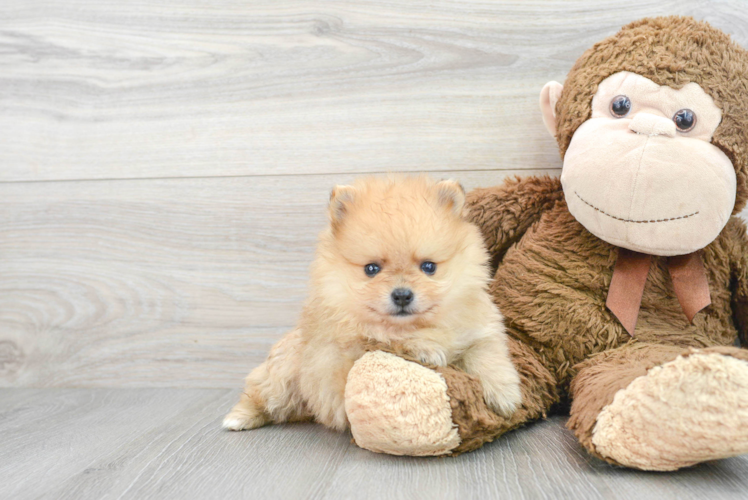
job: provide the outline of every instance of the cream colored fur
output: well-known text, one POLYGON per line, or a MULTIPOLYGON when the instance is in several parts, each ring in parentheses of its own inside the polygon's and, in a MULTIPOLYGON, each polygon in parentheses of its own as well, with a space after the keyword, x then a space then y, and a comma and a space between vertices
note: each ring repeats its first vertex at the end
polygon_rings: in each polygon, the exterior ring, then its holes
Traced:
POLYGON ((346 410, 356 443, 361 447, 372 451, 397 455, 429 456, 446 454, 461 444, 458 431, 452 420, 452 416, 445 379, 435 371, 405 360, 393 354, 377 351, 366 354, 355 363, 349 374, 350 383, 346 387, 346 410))
POLYGON ((748 452, 748 363, 731 357, 718 354, 693 354, 651 369, 646 375, 638 378, 616 394, 612 403, 603 409, 597 419, 592 441, 598 452, 626 466, 649 470, 667 471, 689 466, 707 460, 725 458, 748 452))
POLYGON ((312 418, 331 428, 342 430, 349 426, 343 400, 348 372, 369 346, 381 345, 433 365, 455 364, 481 379, 486 403, 496 411, 509 416, 520 402, 519 378, 509 357, 502 317, 488 294, 488 256, 478 228, 463 219, 464 191, 453 181, 433 182, 424 177, 403 178, 370 178, 349 186, 336 187, 330 201, 330 227, 323 231, 311 274, 310 296, 297 327, 273 347, 267 360, 249 374, 241 400, 225 418, 224 427, 234 430, 251 429, 265 424, 312 418), (393 289, 408 288, 415 294, 406 314, 399 314, 392 296, 393 289), (428 276, 420 267, 424 261, 436 263, 436 273, 428 276), (374 276, 365 275, 365 265, 375 263, 382 269, 374 276))

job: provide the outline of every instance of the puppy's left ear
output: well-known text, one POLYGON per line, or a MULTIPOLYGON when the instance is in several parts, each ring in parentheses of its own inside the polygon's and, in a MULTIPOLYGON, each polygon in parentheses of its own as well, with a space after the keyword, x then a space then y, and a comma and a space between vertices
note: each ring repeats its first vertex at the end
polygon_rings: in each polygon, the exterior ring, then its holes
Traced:
POLYGON ((461 184, 453 180, 443 180, 436 184, 439 203, 451 210, 457 215, 461 215, 464 207, 466 198, 464 189, 461 184))
POLYGON ((338 226, 344 218, 355 198, 356 188, 349 185, 336 185, 333 189, 330 195, 329 212, 330 219, 334 227, 338 226))

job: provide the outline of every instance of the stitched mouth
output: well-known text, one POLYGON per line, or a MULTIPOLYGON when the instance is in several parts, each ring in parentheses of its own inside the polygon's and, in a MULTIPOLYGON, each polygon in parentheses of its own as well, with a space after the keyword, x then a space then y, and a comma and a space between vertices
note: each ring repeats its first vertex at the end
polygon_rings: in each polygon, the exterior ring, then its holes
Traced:
POLYGON ((636 220, 619 217, 608 213, 590 203, 584 199, 574 190, 575 195, 584 203, 595 210, 606 216, 619 221, 630 223, 636 223, 640 224, 647 223, 659 223, 672 221, 684 219, 692 217, 699 214, 699 210, 690 214, 670 218, 658 219, 636 220))

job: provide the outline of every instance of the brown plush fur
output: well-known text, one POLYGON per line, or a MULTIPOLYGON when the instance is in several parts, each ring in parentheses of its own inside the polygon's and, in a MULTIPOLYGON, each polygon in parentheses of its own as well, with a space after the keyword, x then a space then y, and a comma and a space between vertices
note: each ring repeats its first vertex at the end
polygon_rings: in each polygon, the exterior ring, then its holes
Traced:
POLYGON ((483 230, 483 234, 492 262, 494 271, 509 247, 518 241, 531 225, 535 223, 543 212, 548 210, 557 202, 564 199, 559 180, 547 177, 535 178, 535 177, 507 179, 503 185, 497 187, 474 190, 470 195, 473 200, 481 200, 481 203, 469 203, 470 219, 480 227, 490 228, 490 231, 483 230), (497 206, 501 206, 500 212, 493 209, 497 206))
POLYGON ((455 455, 474 450, 507 432, 522 425, 528 421, 545 417, 547 408, 558 400, 555 379, 539 361, 531 349, 519 342, 510 338, 508 343, 510 352, 519 372, 522 391, 522 405, 511 417, 507 418, 497 415, 489 410, 483 402, 479 380, 453 367, 437 368, 447 383, 453 421, 457 425, 461 440, 461 444, 451 452, 455 455))
MULTIPOLYGON (((693 348, 720 349, 719 353, 748 360, 741 350, 731 347, 738 336, 744 344, 748 339, 748 240, 744 223, 733 216, 716 240, 702 251, 713 303, 688 323, 675 294, 665 258, 653 256, 633 340, 605 304, 618 249, 592 235, 569 213, 558 178, 542 177, 509 180, 500 186, 470 192, 467 204, 471 219, 481 227, 497 272, 490 291, 505 318, 508 334, 518 341, 512 351, 522 377, 524 403, 511 422, 481 433, 494 439, 498 434, 547 412, 558 399, 572 401, 570 425, 585 448, 598 456, 591 441, 597 416, 617 392, 653 367, 672 360, 693 348), (543 368, 534 374, 527 371, 528 364, 543 368)), ((618 34, 595 45, 580 58, 568 76, 557 108, 557 139, 563 156, 576 129, 590 117, 591 101, 601 80, 621 70, 640 74, 659 84, 677 88, 696 81, 723 110, 723 119, 711 142, 725 152, 735 166, 738 184, 735 213, 745 206, 748 190, 748 53, 730 41, 728 36, 704 23, 688 18, 670 17, 640 20, 625 27, 618 34)))
MULTIPOLYGON (((536 349, 544 365, 550 368, 562 387, 566 387, 578 370, 574 367, 590 355, 620 346, 633 340, 604 304, 617 254, 615 247, 591 235, 571 216, 563 200, 559 200, 554 207, 543 214, 518 243, 509 249, 498 267, 491 289, 494 299, 506 318, 508 333, 536 349)), ((689 324, 674 293, 665 258, 654 256, 642 300, 635 341, 697 347, 732 344, 738 333, 734 323, 731 284, 739 289, 735 275, 744 272, 746 257, 743 250, 748 243, 742 221, 734 217, 715 241, 703 250, 702 254, 710 285, 712 305, 694 318, 694 324, 689 324)), ((469 196, 469 204, 485 204, 477 192, 469 196)), ((744 311, 746 305, 739 301, 736 311, 744 311)), ((556 183, 556 179, 546 179, 550 183, 556 183)))
MULTIPOLYGON (((632 355, 636 354, 644 359, 661 358, 660 351, 673 352, 663 360, 668 362, 689 347, 732 346, 738 334, 737 327, 748 322, 748 296, 746 292, 748 261, 745 250, 748 246, 744 223, 733 217, 718 238, 702 251, 710 287, 712 304, 694 318, 694 324, 689 324, 674 293, 665 258, 653 256, 652 265, 643 296, 634 340, 604 305, 617 254, 615 247, 593 236, 572 217, 558 193, 561 189, 558 179, 546 177, 513 181, 497 188, 477 190, 468 195, 470 214, 482 214, 482 231, 493 240, 493 248, 500 249, 508 242, 515 239, 499 264, 491 288, 495 301, 504 314, 509 335, 522 343, 526 349, 522 356, 514 359, 523 380, 524 403, 518 413, 528 410, 526 403, 541 404, 543 411, 548 411, 557 399, 547 393, 524 396, 528 391, 525 364, 534 357, 550 374, 562 399, 571 391, 573 396, 591 394, 573 406, 570 424, 584 445, 591 451, 591 426, 578 423, 578 419, 593 418, 611 400, 615 390, 598 391, 599 387, 585 388, 585 378, 574 380, 591 356, 633 346, 632 355), (505 207, 496 193, 510 189, 523 190, 525 183, 533 186, 533 193, 542 193, 540 197, 553 201, 554 205, 539 215, 531 211, 528 216, 535 219, 520 238, 503 227, 503 213, 513 213, 516 208, 514 200, 505 207), (575 413, 583 409, 586 415, 575 418, 575 413), (650 345, 656 346, 653 353, 646 351, 650 345), (536 189, 541 184, 545 184, 546 190, 536 189)), ((611 377, 620 381, 620 388, 650 367, 645 363, 632 370, 612 371, 611 377)), ((545 206, 542 199, 530 198, 525 206, 545 206)), ((745 338, 746 329, 741 329, 741 339, 745 338)))

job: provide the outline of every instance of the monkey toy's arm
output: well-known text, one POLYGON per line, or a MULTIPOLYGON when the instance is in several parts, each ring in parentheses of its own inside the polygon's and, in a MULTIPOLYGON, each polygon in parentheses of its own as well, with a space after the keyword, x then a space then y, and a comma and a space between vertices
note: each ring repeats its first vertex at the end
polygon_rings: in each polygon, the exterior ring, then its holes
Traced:
POLYGON ((489 188, 481 188, 471 191, 467 196, 466 206, 468 219, 479 227, 485 240, 494 267, 499 263, 510 246, 520 239, 530 226, 539 219, 541 214, 564 197, 559 178, 547 176, 507 178, 501 185, 489 188))

